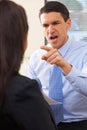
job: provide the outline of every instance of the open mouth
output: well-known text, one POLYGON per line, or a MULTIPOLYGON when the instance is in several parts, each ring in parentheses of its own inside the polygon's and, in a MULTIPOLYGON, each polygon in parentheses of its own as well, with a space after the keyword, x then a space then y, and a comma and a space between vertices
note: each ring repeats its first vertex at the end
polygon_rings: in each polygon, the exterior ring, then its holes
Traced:
POLYGON ((52 40, 58 38, 58 36, 51 36, 50 39, 52 40))
POLYGON ((49 38, 52 42, 56 42, 56 41, 58 37, 59 36, 50 36, 50 38, 49 38))

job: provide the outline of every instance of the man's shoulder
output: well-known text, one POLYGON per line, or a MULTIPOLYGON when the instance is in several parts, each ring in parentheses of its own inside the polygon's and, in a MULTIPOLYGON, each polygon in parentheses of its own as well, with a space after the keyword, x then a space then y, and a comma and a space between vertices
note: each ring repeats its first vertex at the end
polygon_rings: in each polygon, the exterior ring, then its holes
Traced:
POLYGON ((75 44, 77 44, 79 46, 85 47, 83 46, 87 47, 87 42, 83 41, 76 41, 75 44))
POLYGON ((72 48, 77 49, 81 49, 79 50, 83 49, 81 50, 86 49, 87 51, 87 42, 81 41, 75 41, 74 43, 73 41, 72 48))

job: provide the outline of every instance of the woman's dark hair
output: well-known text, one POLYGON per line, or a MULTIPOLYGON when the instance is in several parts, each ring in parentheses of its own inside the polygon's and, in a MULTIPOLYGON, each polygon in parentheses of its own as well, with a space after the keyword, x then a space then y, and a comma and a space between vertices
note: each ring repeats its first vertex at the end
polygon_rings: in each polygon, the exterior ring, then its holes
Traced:
POLYGON ((19 5, 14 2, 7 0, 1 0, 0 3, 0 105, 3 100, 4 96, 4 95, 7 89, 7 85, 10 79, 14 73, 18 73, 22 59, 24 52, 25 41, 27 37, 28 29, 28 25, 26 13, 23 7, 19 5))
POLYGON ((66 22, 69 17, 69 12, 65 5, 57 1, 48 1, 50 2, 46 2, 46 4, 40 9, 39 14, 39 19, 41 15, 41 14, 46 13, 52 12, 56 12, 60 13, 64 20, 64 22, 65 20, 66 22))

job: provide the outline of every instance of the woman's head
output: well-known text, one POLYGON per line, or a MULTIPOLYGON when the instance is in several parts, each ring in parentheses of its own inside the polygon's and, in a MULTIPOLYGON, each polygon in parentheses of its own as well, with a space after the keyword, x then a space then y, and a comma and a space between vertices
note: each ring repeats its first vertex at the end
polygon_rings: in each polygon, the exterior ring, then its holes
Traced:
POLYGON ((28 24, 27 20, 26 13, 23 7, 19 5, 14 2, 7 0, 4 0, 0 1, 0 78, 5 81, 6 80, 13 74, 14 74, 15 70, 17 73, 20 66, 21 62, 25 49, 27 38, 28 28, 28 24))
POLYGON ((16 5, 18 4, 11 2, 13 1, 7 1, 5 0, 0 2, 0 55, 1 53, 0 58, 0 62, 1 62, 0 64, 5 63, 8 67, 9 70, 10 68, 11 70, 12 66, 17 68, 15 68, 16 70, 19 65, 17 65, 21 57, 23 56, 25 43, 27 37, 28 29, 28 25, 26 15, 24 10, 20 5, 16 5))

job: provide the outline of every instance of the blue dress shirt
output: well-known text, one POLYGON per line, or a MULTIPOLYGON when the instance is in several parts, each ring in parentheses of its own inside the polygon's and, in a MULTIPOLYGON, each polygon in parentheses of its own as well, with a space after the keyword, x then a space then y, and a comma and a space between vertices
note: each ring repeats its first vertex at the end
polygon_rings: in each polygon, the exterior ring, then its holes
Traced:
MULTIPOLYGON (((70 73, 67 75, 66 76, 62 73, 63 91, 63 114, 64 118, 63 122, 70 122, 83 120, 87 120, 87 43, 81 41, 77 42, 78 41, 73 41, 70 39, 68 39, 67 43, 58 50, 59 52, 62 56, 68 63, 72 65, 72 69, 70 73)), ((41 82, 43 92, 44 91, 49 97, 48 87, 49 89, 49 80, 50 74, 52 70, 52 65, 51 65, 45 61, 41 59, 41 56, 47 51, 40 49, 33 53, 29 61, 29 67, 27 71, 28 72, 27 75, 28 77, 36 79, 41 82)))

